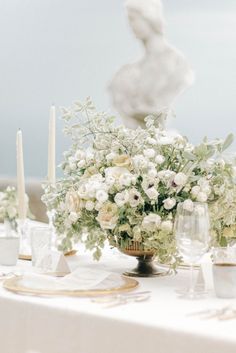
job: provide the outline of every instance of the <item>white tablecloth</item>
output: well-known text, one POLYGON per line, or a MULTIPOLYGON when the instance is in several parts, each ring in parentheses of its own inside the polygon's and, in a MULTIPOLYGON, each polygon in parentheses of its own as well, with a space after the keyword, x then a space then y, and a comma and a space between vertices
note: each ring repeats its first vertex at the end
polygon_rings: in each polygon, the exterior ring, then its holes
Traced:
MULTIPOLYGON (((197 316, 188 316, 192 313, 211 308, 221 308, 229 303, 233 304, 235 300, 224 300, 215 298, 213 293, 206 299, 191 301, 179 299, 175 291, 188 280, 188 273, 185 269, 178 274, 164 277, 139 279, 140 283, 138 290, 152 290, 151 298, 148 302, 132 303, 107 309, 87 298, 70 298, 62 297, 52 298, 25 296, 12 293, 0 287, 0 353, 7 353, 236 353, 236 320, 225 321, 221 322, 215 319, 204 320, 197 316)), ((70 258, 69 263, 72 269, 86 264, 111 271, 120 272, 133 267, 137 260, 125 256, 107 252, 100 263, 92 262, 90 255, 80 253, 76 256, 70 258)), ((26 271, 31 270, 31 262, 19 262, 18 266, 26 271)), ((6 270, 5 266, 0 269, 6 270)))

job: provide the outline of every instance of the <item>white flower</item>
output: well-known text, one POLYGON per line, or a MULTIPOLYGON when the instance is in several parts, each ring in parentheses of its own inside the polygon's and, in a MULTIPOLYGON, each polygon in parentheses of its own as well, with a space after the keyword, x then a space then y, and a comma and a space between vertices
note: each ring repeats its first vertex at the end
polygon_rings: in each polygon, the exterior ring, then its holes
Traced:
POLYGON ((172 231, 173 227, 173 223, 169 220, 165 221, 164 220, 161 224, 161 230, 162 230, 169 233, 172 231))
POLYGON ((88 189, 87 184, 84 183, 80 185, 78 189, 78 194, 82 199, 86 199, 89 198, 88 193, 88 189))
POLYGON ((144 156, 150 159, 150 158, 154 158, 155 154, 155 150, 153 149, 145 149, 143 152, 144 156))
POLYGON ((174 178, 174 183, 178 186, 184 186, 186 183, 188 178, 187 175, 181 172, 180 172, 176 174, 174 178))
POLYGON ((121 192, 116 194, 114 200, 118 207, 121 207, 129 201, 129 192, 126 190, 125 190, 121 192))
POLYGON ((153 187, 150 188, 146 190, 145 191, 146 195, 152 200, 157 200, 159 194, 157 190, 153 187))
POLYGON ((79 217, 78 213, 74 212, 72 212, 68 215, 70 216, 68 217, 70 221, 72 224, 76 223, 76 221, 77 221, 79 217))
POLYGON ((77 152, 76 150, 75 157, 76 160, 81 160, 85 158, 85 152, 82 150, 78 150, 77 152))
POLYGON ((96 198, 98 202, 103 203, 107 201, 108 199, 108 195, 106 191, 102 190, 98 190, 96 193, 96 198))
POLYGON ((85 209, 89 211, 92 211, 94 209, 95 205, 95 203, 93 201, 89 200, 87 201, 86 201, 85 205, 85 209))
POLYGON ((171 185, 176 173, 174 171, 168 170, 163 170, 159 172, 158 172, 157 176, 161 179, 160 180, 168 186, 172 186, 171 185))
POLYGON ((163 201, 164 205, 164 208, 167 210, 169 210, 173 208, 176 204, 176 200, 173 198, 168 198, 163 201))
POLYGON ((143 169, 147 168, 148 163, 149 163, 147 159, 142 155, 137 155, 135 156, 134 156, 132 160, 134 168, 139 169, 143 169))
POLYGON ((157 170, 154 168, 152 168, 148 170, 148 176, 151 178, 155 178, 157 175, 157 170))
POLYGON ((121 175, 119 179, 119 182, 120 186, 130 186, 132 182, 132 174, 130 173, 125 173, 121 175))
POLYGON ((157 230, 161 223, 161 218, 160 216, 156 214, 150 213, 149 215, 145 216, 142 222, 142 228, 148 231, 153 231, 153 232, 157 230))
POLYGON ((111 175, 107 175, 105 181, 106 184, 110 187, 114 185, 116 181, 116 179, 111 175))
POLYGON ((203 192, 200 191, 197 196, 197 201, 200 202, 206 202, 208 197, 207 198, 207 194, 203 192))
POLYGON ((130 189, 129 194, 129 202, 131 207, 136 207, 140 204, 141 200, 141 195, 137 190, 133 188, 134 189, 130 189))
POLYGON ((114 229, 116 225, 118 218, 118 209, 116 204, 109 202, 108 202, 102 206, 99 211, 97 218, 96 218, 100 225, 102 229, 114 229))
POLYGON ((188 210, 186 211, 192 212, 194 207, 194 205, 191 199, 186 199, 183 203, 183 209, 188 210))
POLYGON ((200 190, 200 186, 194 186, 191 191, 191 193, 193 197, 197 197, 197 196, 199 193, 201 189, 200 190))
POLYGON ((9 205, 6 210, 7 213, 10 219, 14 219, 17 215, 17 209, 13 206, 9 205))
POLYGON ((125 174, 125 173, 129 174, 129 170, 127 168, 123 167, 109 167, 105 169, 105 174, 106 178, 108 177, 112 177, 116 180, 118 181, 121 175, 125 174))
POLYGON ((166 158, 162 155, 157 155, 155 158, 155 162, 158 164, 160 164, 164 163, 165 159, 166 158))
POLYGON ((79 168, 83 168, 86 164, 86 161, 85 160, 81 160, 77 163, 77 167, 79 168))
POLYGON ((148 144, 152 145, 156 145, 157 143, 157 142, 154 138, 148 137, 146 141, 147 141, 148 144))
POLYGON ((116 156, 117 155, 113 152, 109 153, 106 157, 107 162, 108 161, 112 161, 116 156))

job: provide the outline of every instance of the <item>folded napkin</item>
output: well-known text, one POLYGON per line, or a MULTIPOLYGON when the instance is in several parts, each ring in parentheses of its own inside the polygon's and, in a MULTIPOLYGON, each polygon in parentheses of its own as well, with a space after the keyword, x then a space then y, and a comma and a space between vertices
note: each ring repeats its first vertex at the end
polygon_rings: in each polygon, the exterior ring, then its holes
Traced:
POLYGON ((45 275, 39 274, 25 274, 20 281, 20 284, 27 288, 45 290, 80 290, 103 289, 109 289, 113 288, 118 287, 124 283, 123 279, 120 275, 115 273, 111 273, 106 271, 83 267, 77 269, 70 274, 62 278, 57 278, 45 275))

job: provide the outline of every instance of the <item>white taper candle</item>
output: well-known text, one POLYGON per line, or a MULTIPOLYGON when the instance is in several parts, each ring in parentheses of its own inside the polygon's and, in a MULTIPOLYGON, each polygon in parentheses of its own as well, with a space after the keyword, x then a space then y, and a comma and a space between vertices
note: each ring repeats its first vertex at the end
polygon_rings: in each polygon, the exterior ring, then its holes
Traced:
POLYGON ((56 141, 55 139, 56 119, 56 110, 54 104, 50 109, 49 129, 48 144, 48 179, 49 183, 54 184, 55 184, 56 178, 56 169, 55 165, 56 165, 55 145, 56 141))
POLYGON ((18 203, 18 216, 20 220, 24 220, 26 217, 27 210, 25 194, 25 187, 24 166, 23 145, 22 137, 22 133, 21 130, 18 130, 16 138, 17 156, 17 183, 18 203))

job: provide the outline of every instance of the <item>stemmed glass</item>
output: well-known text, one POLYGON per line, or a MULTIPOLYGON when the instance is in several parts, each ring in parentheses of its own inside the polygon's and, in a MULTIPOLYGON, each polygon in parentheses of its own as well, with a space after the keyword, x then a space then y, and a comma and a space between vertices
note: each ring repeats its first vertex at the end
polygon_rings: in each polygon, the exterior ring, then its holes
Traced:
POLYGON ((207 204, 198 202, 193 202, 191 206, 186 207, 186 203, 180 203, 178 204, 174 228, 177 246, 180 254, 183 258, 184 261, 190 265, 190 286, 187 292, 182 297, 193 299, 199 296, 199 293, 196 293, 194 287, 194 266, 207 251, 208 250, 210 237, 209 234, 210 224, 209 219, 208 208, 207 204))

